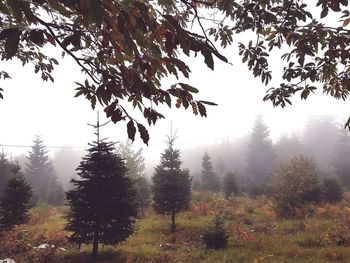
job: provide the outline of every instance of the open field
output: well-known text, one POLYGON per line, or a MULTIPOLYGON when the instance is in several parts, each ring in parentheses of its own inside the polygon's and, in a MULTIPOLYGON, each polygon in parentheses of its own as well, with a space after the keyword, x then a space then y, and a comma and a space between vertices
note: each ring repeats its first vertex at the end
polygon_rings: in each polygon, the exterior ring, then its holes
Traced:
MULTIPOLYGON (((292 220, 278 219, 275 215, 272 202, 265 198, 252 199, 245 197, 236 198, 228 201, 220 196, 204 194, 196 194, 190 211, 179 214, 177 218, 178 229, 173 235, 170 231, 170 218, 155 215, 150 209, 145 218, 138 220, 135 233, 125 242, 117 246, 100 246, 100 262, 184 262, 188 263, 205 262, 247 262, 251 263, 278 262, 350 262, 350 202, 346 198, 340 203, 335 205, 325 204, 316 206, 312 205, 300 213, 300 218, 292 220), (225 227, 229 235, 229 244, 227 248, 215 251, 206 249, 202 242, 202 234, 212 226, 215 214, 225 219, 225 227)), ((90 246, 82 246, 79 252, 77 246, 70 244, 65 237, 70 234, 63 231, 66 219, 62 218, 67 208, 61 207, 38 206, 30 210, 30 221, 2 235, 0 246, 0 259, 8 257, 18 262, 89 262, 90 246), (45 243, 55 247, 43 249, 33 248, 45 243)))

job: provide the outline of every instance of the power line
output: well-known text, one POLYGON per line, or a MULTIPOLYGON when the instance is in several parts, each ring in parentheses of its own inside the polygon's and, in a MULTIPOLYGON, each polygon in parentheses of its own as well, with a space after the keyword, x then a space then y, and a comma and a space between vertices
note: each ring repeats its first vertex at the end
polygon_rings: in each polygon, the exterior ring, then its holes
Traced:
MULTIPOLYGON (((85 149, 87 146, 57 146, 45 146, 45 148, 58 149, 63 148, 72 149, 76 149, 74 148, 78 149, 80 148, 81 149, 85 149)), ((21 148, 30 148, 34 145, 22 145, 6 144, 0 144, 0 147, 4 147, 21 148)))
MULTIPOLYGON (((226 139, 223 138, 219 138, 215 139, 207 139, 188 141, 178 142, 177 145, 186 145, 199 143, 203 143, 216 142, 221 141, 226 139)), ((87 145, 85 146, 45 146, 46 148, 51 149, 85 149, 89 146, 87 145)), ((22 148, 31 148, 33 145, 10 144, 1 144, 0 142, 0 147, 22 148)), ((148 148, 153 146, 154 147, 164 146, 166 144, 162 143, 151 143, 148 148)), ((145 146, 142 144, 134 143, 133 146, 140 147, 145 146)))

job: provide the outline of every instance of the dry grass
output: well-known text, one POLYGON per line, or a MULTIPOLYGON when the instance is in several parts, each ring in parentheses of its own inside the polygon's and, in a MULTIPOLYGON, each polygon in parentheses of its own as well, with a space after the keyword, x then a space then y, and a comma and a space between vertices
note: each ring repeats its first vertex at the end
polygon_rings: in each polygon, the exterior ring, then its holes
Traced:
MULTIPOLYGON (((101 247, 101 253, 100 262, 184 262, 188 263, 209 262, 241 262, 245 263, 274 262, 350 262, 350 198, 346 199, 338 204, 325 204, 309 206, 309 214, 303 218, 292 220, 277 219, 272 201, 264 197, 254 199, 243 197, 226 200, 220 195, 211 195, 207 193, 194 196, 192 207, 189 211, 178 214, 177 219, 178 228, 175 234, 170 232, 170 218, 151 213, 145 218, 137 221, 137 231, 125 242, 117 246, 101 247), (201 236, 212 225, 214 216, 220 216, 225 219, 225 226, 230 236, 228 248, 216 251, 208 250, 203 246, 201 236)), ((65 207, 56 207, 41 206, 31 209, 29 222, 1 235, 0 258, 12 257, 17 262, 73 262, 89 262, 91 246, 83 246, 80 252, 66 240, 68 233, 64 232, 64 220, 65 207), (32 247, 47 243, 56 247, 46 250, 39 250, 32 247), (64 252, 56 248, 59 246, 66 248, 64 252)))

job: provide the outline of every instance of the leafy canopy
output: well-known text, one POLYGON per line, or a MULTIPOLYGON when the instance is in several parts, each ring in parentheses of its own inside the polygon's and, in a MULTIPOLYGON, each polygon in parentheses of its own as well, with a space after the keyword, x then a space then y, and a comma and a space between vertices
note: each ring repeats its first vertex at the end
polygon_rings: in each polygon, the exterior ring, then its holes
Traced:
MULTIPOLYGON (((207 115, 205 104, 216 105, 210 102, 195 100, 193 94, 199 91, 181 80, 170 87, 161 87, 161 80, 169 75, 189 77, 190 69, 183 60, 184 55, 190 56, 200 53, 209 68, 214 69, 214 57, 227 62, 226 58, 218 52, 216 45, 225 48, 233 43, 233 35, 251 31, 253 38, 247 43, 239 43, 239 54, 255 77, 259 77, 266 86, 273 76, 268 62, 273 49, 283 49, 282 83, 277 87, 271 87, 264 99, 272 101, 273 105, 284 107, 291 102, 291 96, 298 93, 304 100, 317 89, 316 83, 321 83, 324 92, 338 99, 346 99, 349 95, 350 79, 348 74, 350 67, 349 34, 350 13, 348 9, 348 0, 321 0, 309 2, 298 0, 159 0, 150 1, 132 0, 127 1, 69 0, 5 0, 0 3, 0 40, 2 44, 0 49, 1 59, 6 60, 16 57, 24 64, 30 63, 34 64, 35 72, 40 73, 43 80, 53 81, 52 72, 57 60, 46 55, 45 45, 52 45, 75 60, 86 75, 86 80, 78 83, 76 96, 84 96, 94 109, 97 102, 104 107, 106 115, 114 122, 126 120, 129 139, 134 140, 137 128, 145 144, 149 139, 149 135, 144 125, 134 119, 125 108, 126 102, 139 109, 150 125, 155 124, 157 120, 164 117, 157 109, 156 105, 165 104, 171 107, 175 98, 177 107, 192 108, 194 114, 207 115), (336 13, 340 22, 328 23, 336 13)), ((10 78, 6 71, 0 71, 0 78, 10 78)))

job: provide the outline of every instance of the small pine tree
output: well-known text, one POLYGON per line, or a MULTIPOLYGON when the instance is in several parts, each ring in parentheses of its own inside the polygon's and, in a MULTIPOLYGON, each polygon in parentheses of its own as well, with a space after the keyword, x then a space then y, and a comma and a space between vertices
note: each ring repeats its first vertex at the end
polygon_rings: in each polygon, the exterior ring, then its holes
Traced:
POLYGON ((202 184, 202 190, 208 191, 212 191, 216 192, 220 191, 220 180, 216 173, 214 172, 210 156, 206 151, 202 158, 202 172, 201 176, 202 184))
POLYGON ((234 173, 228 172, 224 178, 223 189, 224 187, 224 193, 227 199, 228 198, 238 194, 239 190, 238 184, 234 173))
POLYGON ((11 228, 16 225, 22 224, 26 222, 28 218, 27 214, 29 206, 29 201, 32 195, 31 188, 22 175, 19 170, 21 169, 17 165, 12 168, 13 176, 9 179, 5 188, 2 196, 0 200, 0 229, 6 230, 11 228))
POLYGON ((73 232, 70 238, 71 241, 78 244, 93 244, 92 256, 93 260, 97 260, 98 250, 99 243, 108 244, 117 244, 125 240, 134 230, 134 225, 137 208, 135 198, 135 192, 132 181, 126 174, 126 169, 124 161, 114 151, 113 143, 99 142, 90 143, 89 153, 82 160, 77 170, 81 180, 72 180, 74 188, 67 192, 66 197, 70 209, 67 216, 68 222, 66 230, 73 232))
POLYGON ((173 148, 175 138, 172 134, 168 139, 168 147, 162 155, 161 158, 161 163, 155 168, 155 172, 152 178, 153 185, 152 190, 153 194, 154 206, 155 211, 160 214, 170 214, 172 219, 171 230, 175 231, 176 226, 175 219, 177 213, 188 208, 191 197, 191 179, 189 171, 181 169, 180 151, 173 148))
POLYGON ((204 233, 203 237, 203 241, 207 249, 221 249, 226 247, 228 242, 228 236, 224 228, 224 220, 218 216, 216 216, 214 222, 214 228, 204 233))

